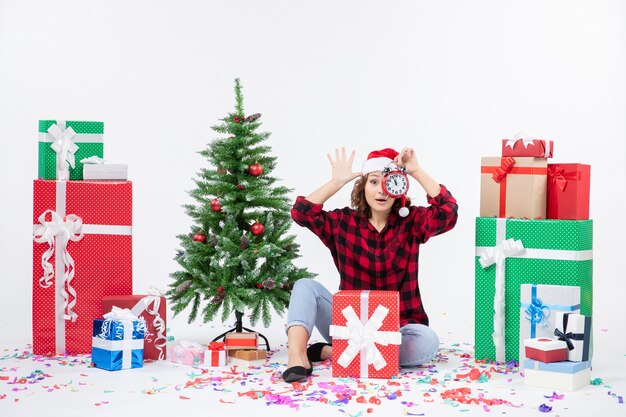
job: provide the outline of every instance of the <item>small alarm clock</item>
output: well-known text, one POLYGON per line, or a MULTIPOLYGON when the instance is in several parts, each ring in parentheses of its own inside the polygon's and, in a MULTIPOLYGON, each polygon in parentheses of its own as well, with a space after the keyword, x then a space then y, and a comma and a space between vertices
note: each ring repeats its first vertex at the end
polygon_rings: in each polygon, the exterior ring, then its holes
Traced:
POLYGON ((394 167, 388 166, 383 169, 383 183, 382 181, 383 191, 392 198, 399 198, 403 196, 408 192, 409 186, 409 181, 406 173, 406 169, 402 167, 392 166, 394 167))

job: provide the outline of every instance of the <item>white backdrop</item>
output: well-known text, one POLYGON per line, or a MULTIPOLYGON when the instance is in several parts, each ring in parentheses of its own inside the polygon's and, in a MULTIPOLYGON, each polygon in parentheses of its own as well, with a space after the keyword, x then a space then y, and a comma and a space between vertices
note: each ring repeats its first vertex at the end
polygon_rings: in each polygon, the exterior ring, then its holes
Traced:
MULTIPOLYGON (((325 154, 340 145, 357 150, 356 170, 369 151, 384 147, 414 146, 423 168, 452 191, 460 204, 459 221, 454 231, 431 240, 422 248, 420 273, 423 298, 433 326, 441 334, 453 333, 466 342, 473 339, 474 218, 478 215, 480 156, 499 156, 500 140, 523 130, 556 140, 554 161, 592 164, 591 216, 594 220, 594 284, 595 326, 609 331, 624 327, 620 312, 626 291, 623 257, 626 117, 626 3, 619 1, 349 1, 341 2, 321 1, 56 1, 0 0, 0 132, 5 146, 0 171, 1 196, 0 213, 0 341, 30 341, 32 262, 32 181, 37 175, 37 120, 49 118, 105 121, 106 160, 127 163, 134 186, 134 293, 145 293, 151 284, 165 288, 177 266, 172 259, 178 246, 176 234, 189 232, 190 221, 181 205, 190 201, 187 191, 193 188, 192 178, 207 163, 197 152, 215 137, 209 127, 234 108, 233 79, 242 78, 247 113, 262 112, 263 129, 273 133, 268 143, 279 161, 274 174, 298 194, 308 194, 331 175, 325 154)), ((311 268, 330 289, 337 288, 337 274, 327 250, 306 230, 294 227, 302 250, 299 264, 311 268)), ((173 332, 203 339, 215 336, 180 317, 169 322, 173 332)), ((285 342, 281 333, 284 319, 276 317, 269 329, 274 345, 285 342)), ((330 208, 347 205, 349 189, 343 190, 326 204, 330 208)), ((424 194, 414 182, 411 196, 417 204, 425 204, 424 194)))

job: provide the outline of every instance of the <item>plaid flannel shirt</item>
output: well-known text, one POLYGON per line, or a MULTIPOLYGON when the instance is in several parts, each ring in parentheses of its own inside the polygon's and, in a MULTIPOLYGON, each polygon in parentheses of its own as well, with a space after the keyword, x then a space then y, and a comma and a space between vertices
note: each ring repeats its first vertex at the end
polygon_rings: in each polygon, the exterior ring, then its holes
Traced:
POLYGON ((418 282, 418 261, 420 244, 424 243, 431 237, 452 229, 457 222, 457 201, 442 184, 440 194, 434 197, 427 196, 429 207, 411 206, 409 215, 404 218, 392 213, 385 228, 379 233, 367 219, 359 216, 354 210, 348 207, 324 212, 322 204, 315 204, 299 195, 291 211, 292 217, 298 225, 309 229, 318 236, 329 249, 340 275, 340 290, 385 290, 398 291, 400 296, 400 324, 417 323, 428 325, 429 321, 423 307, 418 282))

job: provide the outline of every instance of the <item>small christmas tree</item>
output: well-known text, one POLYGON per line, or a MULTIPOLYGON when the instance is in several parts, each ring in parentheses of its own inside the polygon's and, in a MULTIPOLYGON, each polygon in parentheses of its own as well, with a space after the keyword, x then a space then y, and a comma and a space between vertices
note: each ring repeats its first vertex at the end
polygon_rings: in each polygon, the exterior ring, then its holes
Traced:
POLYGON ((175 257, 182 270, 170 274, 174 281, 168 293, 175 316, 191 305, 188 322, 195 320, 200 314, 205 323, 212 320, 220 309, 223 323, 234 311, 237 318, 237 330, 241 332, 241 318, 247 308, 254 326, 260 317, 266 327, 270 324, 272 307, 280 316, 288 305, 292 286, 298 279, 314 277, 305 269, 295 267, 292 262, 298 255, 299 246, 294 242, 295 236, 287 234, 292 222, 290 215, 291 204, 288 194, 291 190, 283 186, 276 186, 277 179, 271 176, 277 159, 269 155, 271 148, 263 143, 271 134, 259 131, 261 114, 245 116, 240 82, 236 78, 235 82, 236 110, 221 121, 222 123, 211 128, 220 135, 200 154, 207 158, 211 166, 201 170, 195 182, 197 187, 189 193, 198 204, 185 204, 187 214, 195 221, 190 234, 178 236, 182 248, 175 257))

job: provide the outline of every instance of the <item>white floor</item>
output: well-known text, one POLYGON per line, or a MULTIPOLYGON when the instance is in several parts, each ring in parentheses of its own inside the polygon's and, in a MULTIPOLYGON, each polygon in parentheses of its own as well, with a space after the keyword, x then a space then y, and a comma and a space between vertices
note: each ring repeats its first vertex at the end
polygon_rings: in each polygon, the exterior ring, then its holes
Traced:
POLYGON ((443 340, 439 356, 432 367, 405 369, 397 380, 389 381, 372 379, 359 381, 331 378, 330 363, 319 364, 308 383, 291 385, 283 382, 279 375, 286 362, 286 347, 278 346, 267 361, 260 361, 252 365, 240 362, 234 367, 204 369, 164 362, 146 363, 142 369, 112 372, 91 368, 89 356, 45 359, 35 357, 28 353, 27 344, 6 346, 6 341, 0 342, 0 417, 60 416, 205 415, 242 415, 359 416, 375 415, 382 416, 415 415, 431 416, 496 414, 510 416, 543 414, 538 409, 542 403, 552 407, 551 416, 626 416, 626 404, 620 402, 620 397, 626 397, 626 337, 613 335, 606 331, 596 333, 592 379, 600 378, 603 382, 574 392, 558 392, 554 396, 552 390, 525 386, 519 372, 507 372, 505 367, 487 366, 473 362, 471 344, 455 342, 453 334, 443 340), (464 404, 443 399, 443 394, 460 388, 472 390, 465 396, 481 400, 479 404, 464 404), (488 382, 473 381, 468 377, 460 377, 473 369, 490 372, 488 382), (504 400, 502 404, 487 405, 488 400, 504 400))

